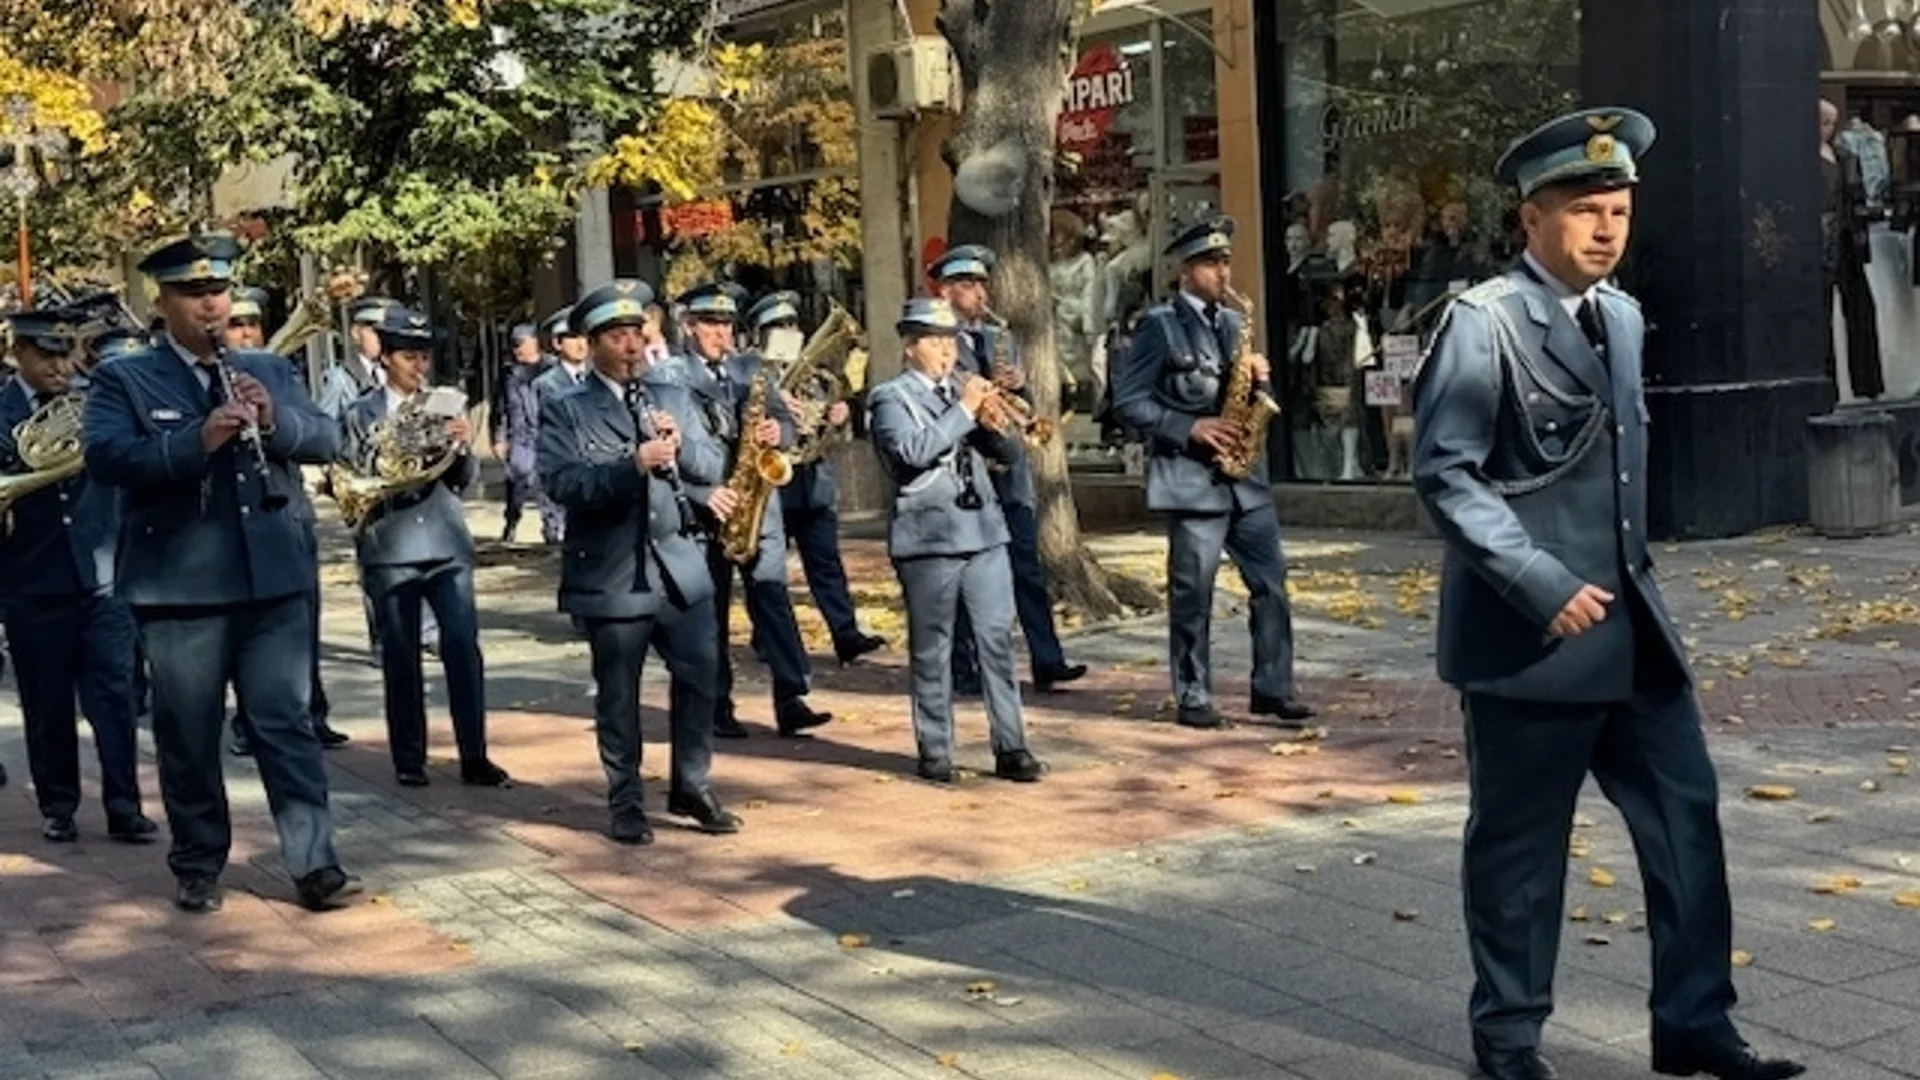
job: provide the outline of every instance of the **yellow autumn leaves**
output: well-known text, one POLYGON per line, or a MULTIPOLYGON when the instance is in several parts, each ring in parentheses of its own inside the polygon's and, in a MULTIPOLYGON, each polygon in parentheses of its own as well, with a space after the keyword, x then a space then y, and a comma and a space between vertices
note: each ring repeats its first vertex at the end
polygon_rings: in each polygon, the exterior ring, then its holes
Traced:
POLYGON ((100 148, 104 140, 104 118, 94 107, 91 90, 86 82, 78 78, 29 66, 0 46, 0 102, 18 94, 24 96, 34 104, 33 123, 40 127, 63 130, 81 143, 82 152, 91 152, 100 148))

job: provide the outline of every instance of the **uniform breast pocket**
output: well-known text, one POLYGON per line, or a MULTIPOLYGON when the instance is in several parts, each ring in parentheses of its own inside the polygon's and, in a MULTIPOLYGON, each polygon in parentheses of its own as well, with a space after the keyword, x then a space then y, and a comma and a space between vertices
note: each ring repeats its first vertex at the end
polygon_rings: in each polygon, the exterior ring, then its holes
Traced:
POLYGON ((1593 438, 1598 425, 1604 418, 1600 404, 1595 397, 1555 396, 1529 394, 1522 408, 1522 427, 1528 447, 1538 456, 1540 463, 1550 466, 1562 464, 1576 456, 1593 438))
POLYGON ((1164 380, 1163 391, 1170 405, 1183 410, 1209 410, 1219 395, 1219 384, 1217 376, 1203 365, 1174 371, 1164 380))

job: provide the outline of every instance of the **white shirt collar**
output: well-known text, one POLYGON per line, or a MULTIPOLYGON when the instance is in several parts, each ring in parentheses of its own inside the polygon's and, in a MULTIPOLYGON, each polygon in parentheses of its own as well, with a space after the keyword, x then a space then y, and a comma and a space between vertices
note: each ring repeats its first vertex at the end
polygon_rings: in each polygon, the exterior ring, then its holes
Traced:
POLYGON ((918 379, 921 384, 927 389, 936 391, 945 384, 945 380, 936 380, 920 369, 909 367, 907 373, 918 379))
POLYGON ((206 364, 169 335, 165 335, 167 342, 174 352, 188 367, 203 388, 211 386, 212 374, 206 364))
POLYGON ((596 368, 592 374, 614 395, 617 400, 625 401, 626 387, 622 384, 617 382, 596 368))
MULTIPOLYGON (((1204 300, 1189 292, 1182 290, 1180 294, 1193 309, 1205 319, 1208 314, 1207 309, 1210 305, 1209 301, 1204 300)), ((1218 305, 1214 304, 1215 311, 1218 312, 1218 305)))
POLYGON ((1587 300, 1596 298, 1597 285, 1588 289, 1584 292, 1576 292, 1548 270, 1529 252, 1523 252, 1523 259, 1532 272, 1555 293, 1563 308, 1571 316, 1577 316, 1578 310, 1587 300))
POLYGON ((402 395, 388 384, 383 390, 386 402, 386 411, 389 416, 397 414, 410 398, 410 396, 402 395))
POLYGON ((576 363, 562 357, 559 364, 576 383, 583 380, 589 368, 588 362, 576 363))
POLYGON ((356 353, 353 360, 359 365, 361 381, 384 387, 387 382, 385 369, 376 358, 372 358, 356 353))

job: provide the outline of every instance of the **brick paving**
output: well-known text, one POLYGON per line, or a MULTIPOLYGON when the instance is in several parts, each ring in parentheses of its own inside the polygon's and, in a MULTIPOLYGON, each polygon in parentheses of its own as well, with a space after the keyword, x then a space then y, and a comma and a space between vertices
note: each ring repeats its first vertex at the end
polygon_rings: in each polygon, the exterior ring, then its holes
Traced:
MULTIPOLYGON (((817 739, 779 740, 766 728, 767 689, 738 619, 739 698, 756 738, 723 746, 716 781, 749 828, 728 839, 665 826, 655 847, 634 851, 606 843, 584 650, 553 610, 550 555, 493 549, 480 576, 495 756, 523 782, 503 793, 461 789, 441 720, 427 790, 393 784, 350 569, 328 568, 327 667, 336 720, 357 742, 330 757, 343 854, 369 885, 364 903, 321 917, 291 906, 250 766, 230 769, 238 829, 227 911, 208 920, 173 913, 162 849, 105 845, 95 807, 82 812, 83 843, 59 849, 38 841, 11 694, 0 695, 0 751, 16 779, 0 796, 0 1076, 989 1077, 1440 1077, 1463 1071, 1465 966, 1454 885, 1464 800, 1454 697, 1429 677, 1432 543, 1412 538, 1316 535, 1292 538, 1304 695, 1321 705, 1328 730, 1313 742, 1255 725, 1203 736, 1168 724, 1161 620, 1069 631, 1069 651, 1095 668, 1080 689, 1028 701, 1034 745, 1055 775, 1030 788, 973 776, 949 791, 914 781, 899 650, 843 672, 818 663, 816 702, 840 715, 817 739)), ((1920 1076, 1913 1011, 1920 980, 1920 933, 1893 897, 1914 888, 1920 806, 1903 762, 1920 707, 1911 650, 1912 537, 1832 547, 1805 536, 1675 547, 1661 555, 1673 608, 1702 661, 1703 699, 1723 777, 1745 950, 1743 1023, 1769 1045, 1788 1045, 1838 1077, 1920 1076), (1790 802, 1757 803, 1739 793, 1761 781, 1798 787, 1790 802), (1837 896, 1810 892, 1816 878, 1849 872, 1863 883, 1837 896)), ((1629 849, 1610 809, 1593 804, 1590 861, 1618 872, 1619 886, 1596 891, 1576 863, 1574 897, 1593 921, 1569 927, 1560 1011, 1548 1042, 1572 1076, 1643 1075, 1645 963, 1629 849)), ((898 636, 891 575, 876 541, 850 542, 849 565, 875 630, 898 636)), ((1217 637, 1224 707, 1245 699, 1245 641, 1232 596, 1223 596, 1217 637)), ((1150 574, 1161 554, 1151 535, 1101 537, 1096 548, 1109 568, 1150 574)), ((961 709, 962 763, 985 769, 984 720, 976 702, 961 709)), ((649 774, 660 770, 663 694, 648 680, 649 774)), ((824 633, 798 593, 816 655, 824 633)))

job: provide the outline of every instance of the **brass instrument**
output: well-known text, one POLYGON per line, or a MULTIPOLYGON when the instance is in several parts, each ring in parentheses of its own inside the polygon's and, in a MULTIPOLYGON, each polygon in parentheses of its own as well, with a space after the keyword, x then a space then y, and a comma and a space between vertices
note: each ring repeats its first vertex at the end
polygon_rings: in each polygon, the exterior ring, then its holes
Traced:
POLYGON ((21 474, 0 476, 0 540, 11 534, 13 508, 23 497, 78 475, 85 468, 81 444, 81 426, 85 397, 84 390, 70 390, 43 405, 13 429, 17 455, 29 471, 21 474))
POLYGON ((769 365, 753 383, 739 426, 739 451, 726 486, 738 496, 739 504, 722 525, 718 539, 727 558, 736 564, 749 565, 757 556, 765 513, 775 490, 792 481, 794 466, 787 452, 779 448, 758 446, 755 440, 755 430, 767 416, 767 398, 776 376, 769 365))
POLYGON ((998 330, 989 369, 991 389, 979 412, 980 423, 1004 437, 1019 434, 1029 445, 1038 446, 1049 442, 1055 437, 1056 427, 1052 419, 1036 415, 1031 402, 1008 386, 1013 368, 1010 358, 1011 330, 1006 320, 990 310, 984 314, 984 319, 998 330))
POLYGON ((357 468, 339 462, 328 466, 328 481, 343 521, 356 531, 370 522, 383 505, 398 496, 436 482, 458 461, 461 448, 447 431, 448 417, 427 412, 419 406, 424 395, 417 396, 371 429, 357 468))
POLYGON ((1226 305, 1242 314, 1243 326, 1223 402, 1221 418, 1237 428, 1240 434, 1232 449, 1220 455, 1217 467, 1223 475, 1236 480, 1250 477, 1265 456, 1270 423, 1280 412, 1279 406, 1263 386, 1254 385, 1252 375, 1254 306, 1246 296, 1227 286, 1226 305))
POLYGON ((830 447, 850 439, 850 425, 829 426, 826 417, 831 407, 851 396, 852 388, 843 366, 846 356, 864 337, 864 327, 835 299, 828 316, 808 339, 799 356, 782 375, 780 389, 798 399, 801 407, 794 419, 797 433, 796 448, 789 454, 797 466, 817 463, 830 447))
POLYGON ((263 346, 267 351, 285 357, 304 349, 313 338, 331 329, 334 309, 339 305, 349 303, 365 292, 365 276, 348 270, 339 270, 330 275, 322 290, 304 294, 287 320, 263 346))

